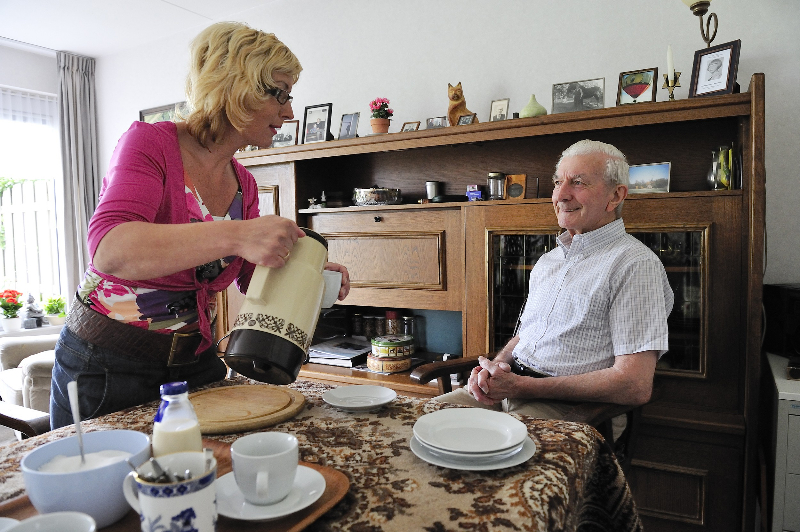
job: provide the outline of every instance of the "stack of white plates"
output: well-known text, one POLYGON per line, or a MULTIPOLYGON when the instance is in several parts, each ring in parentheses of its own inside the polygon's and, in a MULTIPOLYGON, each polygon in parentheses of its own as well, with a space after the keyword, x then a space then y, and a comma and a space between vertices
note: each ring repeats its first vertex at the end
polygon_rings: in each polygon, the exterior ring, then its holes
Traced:
POLYGON ((453 469, 472 470, 490 470, 511 467, 525 462, 535 454, 536 446, 528 435, 526 425, 505 413, 477 408, 452 408, 442 410, 420 417, 413 427, 414 436, 410 443, 411 450, 418 457, 432 464, 453 469))
POLYGON ((326 391, 322 396, 323 401, 343 411, 357 413, 371 412, 377 410, 390 403, 397 397, 396 392, 391 389, 379 386, 367 385, 355 385, 353 386, 342 386, 326 391))

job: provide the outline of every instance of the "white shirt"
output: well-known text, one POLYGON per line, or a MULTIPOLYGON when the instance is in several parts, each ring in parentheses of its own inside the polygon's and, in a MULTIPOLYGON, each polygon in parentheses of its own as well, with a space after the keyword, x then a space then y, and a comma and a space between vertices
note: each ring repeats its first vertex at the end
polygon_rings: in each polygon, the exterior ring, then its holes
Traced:
POLYGON ((591 232, 572 236, 566 231, 557 238, 558 247, 543 255, 534 266, 530 277, 529 294, 522 318, 519 334, 520 340, 513 352, 514 357, 529 367, 554 376, 580 374, 612 367, 616 356, 652 350, 657 351, 659 357, 668 350, 668 335, 667 318, 672 309, 674 298, 662 263, 650 249, 632 236, 627 234, 622 219, 617 220, 591 232))

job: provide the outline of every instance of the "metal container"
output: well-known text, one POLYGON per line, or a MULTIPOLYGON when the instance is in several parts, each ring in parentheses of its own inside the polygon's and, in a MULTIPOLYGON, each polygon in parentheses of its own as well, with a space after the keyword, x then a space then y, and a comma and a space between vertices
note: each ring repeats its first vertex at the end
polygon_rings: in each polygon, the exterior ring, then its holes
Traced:
POLYGON ((374 371, 385 373, 392 373, 405 371, 411 368, 411 359, 414 352, 414 348, 413 337, 406 335, 387 335, 374 338, 371 340, 372 346, 372 353, 368 356, 367 367, 374 371))
POLYGON ((497 172, 490 172, 487 181, 490 200, 502 200, 505 196, 505 174, 497 172))
POLYGON ((354 204, 359 206, 374 205, 390 205, 402 203, 401 189, 394 189, 373 187, 371 188, 354 188, 353 199, 354 204))
POLYGON ((425 186, 426 184, 426 195, 427 199, 432 199, 435 197, 440 195, 441 186, 441 182, 437 181, 426 181, 425 186))

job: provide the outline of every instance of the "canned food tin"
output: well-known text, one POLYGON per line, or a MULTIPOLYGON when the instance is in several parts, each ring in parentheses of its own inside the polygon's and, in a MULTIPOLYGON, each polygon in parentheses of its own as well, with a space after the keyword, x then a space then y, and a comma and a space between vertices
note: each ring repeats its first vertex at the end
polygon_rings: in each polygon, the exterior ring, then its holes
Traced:
POLYGON ((405 371, 411 368, 411 357, 394 358, 376 357, 370 354, 367 359, 367 366, 369 370, 385 373, 392 373, 405 371))
POLYGON ((406 335, 389 335, 376 337, 371 340, 372 346, 372 357, 381 358, 395 359, 409 357, 414 354, 414 344, 413 337, 406 335))

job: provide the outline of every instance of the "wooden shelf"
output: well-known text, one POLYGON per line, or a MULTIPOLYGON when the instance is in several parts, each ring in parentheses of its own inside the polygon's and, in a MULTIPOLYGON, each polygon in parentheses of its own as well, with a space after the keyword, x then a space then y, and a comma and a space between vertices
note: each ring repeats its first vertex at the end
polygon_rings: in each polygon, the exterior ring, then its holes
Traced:
POLYGON ((382 374, 342 367, 310 363, 303 366, 299 374, 299 378, 336 384, 371 385, 385 386, 403 394, 415 397, 433 397, 439 395, 438 384, 434 381, 426 385, 414 384, 410 379, 411 370, 393 374, 382 374))

